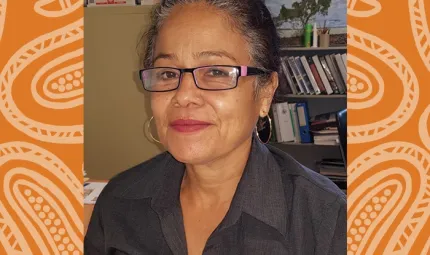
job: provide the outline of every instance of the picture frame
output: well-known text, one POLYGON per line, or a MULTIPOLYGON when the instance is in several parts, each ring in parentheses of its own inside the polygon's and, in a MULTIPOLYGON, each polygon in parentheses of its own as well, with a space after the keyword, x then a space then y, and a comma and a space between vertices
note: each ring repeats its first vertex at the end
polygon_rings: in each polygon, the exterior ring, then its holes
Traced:
POLYGON ((303 37, 304 23, 305 21, 313 25, 316 24, 319 32, 324 28, 328 29, 330 36, 330 47, 341 46, 345 46, 347 42, 346 39, 347 0, 264 0, 265 3, 271 13, 281 39, 281 43, 282 47, 303 47, 303 37), (318 12, 307 19, 305 13, 310 13, 309 6, 312 6, 314 12, 317 8, 323 12, 318 12))

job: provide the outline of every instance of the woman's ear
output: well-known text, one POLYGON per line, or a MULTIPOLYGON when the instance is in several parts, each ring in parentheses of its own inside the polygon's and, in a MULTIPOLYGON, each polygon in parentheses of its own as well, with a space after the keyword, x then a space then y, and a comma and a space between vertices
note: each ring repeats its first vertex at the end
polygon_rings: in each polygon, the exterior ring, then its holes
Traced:
POLYGON ((279 84, 278 72, 273 72, 268 83, 262 90, 260 96, 261 103, 260 112, 260 117, 265 117, 268 113, 270 109, 273 97, 279 84))

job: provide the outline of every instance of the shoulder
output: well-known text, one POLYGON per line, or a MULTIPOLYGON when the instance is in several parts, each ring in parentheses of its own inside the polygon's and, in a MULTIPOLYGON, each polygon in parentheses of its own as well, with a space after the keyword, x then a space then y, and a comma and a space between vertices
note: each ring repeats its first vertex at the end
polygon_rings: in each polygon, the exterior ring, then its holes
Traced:
POLYGON ((118 174, 111 178, 99 197, 99 199, 110 200, 109 198, 143 198, 148 196, 156 189, 164 174, 163 170, 165 165, 172 157, 169 153, 164 152, 152 158, 118 174))
POLYGON ((335 184, 328 178, 306 167, 301 164, 288 154, 270 145, 268 147, 281 169, 281 173, 284 181, 284 185, 293 185, 294 193, 304 199, 313 201, 318 204, 335 204, 340 207, 346 206, 346 194, 335 184))

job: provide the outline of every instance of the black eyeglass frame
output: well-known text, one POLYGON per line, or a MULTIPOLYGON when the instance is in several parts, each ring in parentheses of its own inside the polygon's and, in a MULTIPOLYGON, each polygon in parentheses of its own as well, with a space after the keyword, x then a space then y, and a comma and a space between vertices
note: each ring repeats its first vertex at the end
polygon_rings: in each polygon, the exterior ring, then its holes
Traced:
POLYGON ((142 82, 143 87, 145 91, 152 92, 169 92, 178 89, 181 83, 184 73, 191 73, 193 77, 194 83, 196 87, 202 90, 212 91, 216 91, 229 90, 236 88, 238 85, 239 78, 245 76, 260 75, 273 73, 270 71, 266 71, 260 68, 247 66, 220 65, 209 65, 207 66, 201 66, 193 68, 185 68, 163 67, 156 67, 144 69, 139 70, 139 77, 142 82), (222 89, 213 89, 201 88, 198 84, 194 72, 195 70, 209 67, 227 67, 234 68, 238 71, 238 75, 236 78, 236 82, 234 87, 222 89), (155 69, 162 69, 160 68, 171 69, 176 70, 180 72, 179 81, 176 87, 172 89, 167 90, 159 91, 148 90, 145 86, 143 81, 142 72, 155 69))

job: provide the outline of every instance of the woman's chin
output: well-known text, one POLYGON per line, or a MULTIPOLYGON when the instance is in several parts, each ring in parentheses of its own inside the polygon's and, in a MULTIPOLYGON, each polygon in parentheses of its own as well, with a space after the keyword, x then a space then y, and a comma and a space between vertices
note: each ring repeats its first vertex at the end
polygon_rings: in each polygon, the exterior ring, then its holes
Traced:
POLYGON ((188 164, 203 164, 203 163, 211 160, 214 155, 213 150, 211 150, 211 146, 205 145, 202 143, 196 144, 170 143, 167 149, 174 158, 180 162, 188 164))

